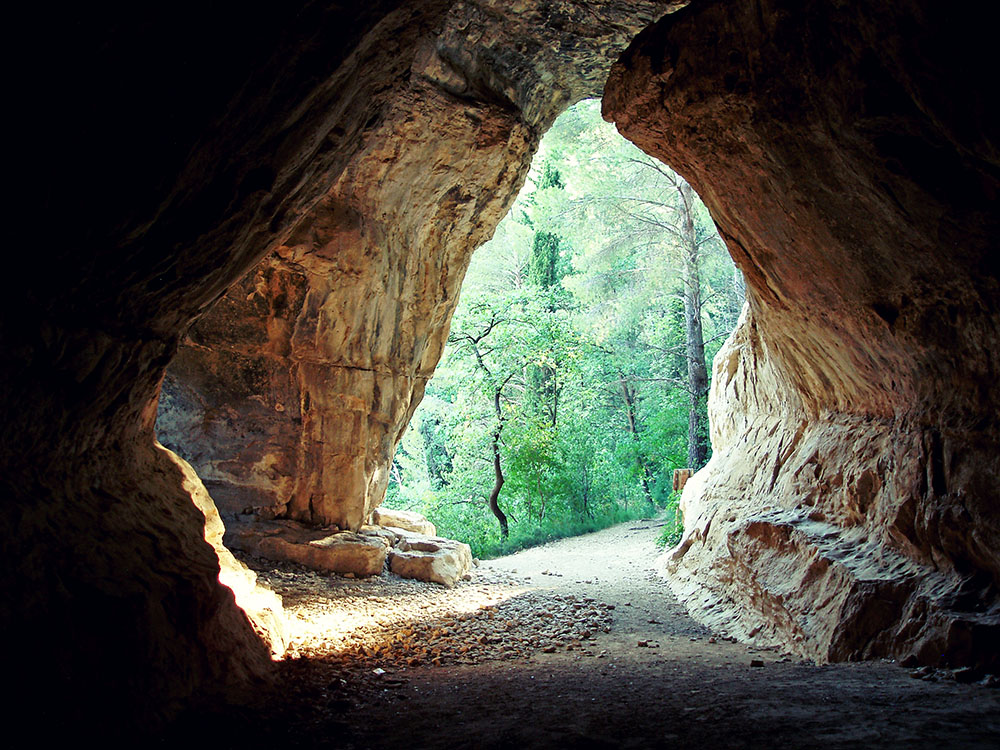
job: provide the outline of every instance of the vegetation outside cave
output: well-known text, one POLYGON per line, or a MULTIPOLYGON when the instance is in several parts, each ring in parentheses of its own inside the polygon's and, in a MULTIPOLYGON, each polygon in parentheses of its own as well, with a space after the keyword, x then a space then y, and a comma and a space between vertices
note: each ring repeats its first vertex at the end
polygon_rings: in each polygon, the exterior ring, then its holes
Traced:
POLYGON ((394 459, 386 506, 419 511, 433 520, 442 534, 469 542, 476 556, 489 557, 666 510, 665 542, 677 535, 676 494, 671 491, 674 468, 701 468, 709 457, 706 405, 710 359, 736 324, 743 301, 743 284, 703 204, 681 177, 631 144, 600 118, 599 101, 587 100, 569 109, 545 135, 522 193, 492 239, 476 252, 466 278, 444 355, 394 459))

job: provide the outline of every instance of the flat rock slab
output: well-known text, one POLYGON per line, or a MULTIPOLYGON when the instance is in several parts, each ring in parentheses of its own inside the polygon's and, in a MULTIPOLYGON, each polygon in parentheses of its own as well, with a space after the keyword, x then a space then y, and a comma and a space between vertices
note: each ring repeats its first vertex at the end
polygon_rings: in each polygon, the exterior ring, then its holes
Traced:
POLYGON ((401 577, 439 583, 450 588, 467 574, 472 565, 471 549, 467 544, 453 540, 413 533, 397 528, 390 529, 399 536, 399 540, 389 554, 390 570, 401 577))
POLYGON ((357 533, 346 531, 332 532, 328 529, 311 529, 290 521, 271 521, 235 528, 226 534, 225 542, 227 546, 270 560, 293 562, 315 570, 366 577, 382 574, 391 541, 385 535, 357 533))
POLYGON ((381 508, 376 508, 372 514, 372 522, 378 526, 398 528, 432 537, 436 537, 436 526, 421 514, 414 512, 381 508))

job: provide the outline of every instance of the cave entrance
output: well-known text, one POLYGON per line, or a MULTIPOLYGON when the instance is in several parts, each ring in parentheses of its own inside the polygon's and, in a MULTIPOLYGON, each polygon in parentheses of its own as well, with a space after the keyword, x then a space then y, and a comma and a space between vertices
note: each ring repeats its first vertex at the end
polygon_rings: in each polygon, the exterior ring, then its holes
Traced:
MULTIPOLYGON (((499 606, 517 622, 528 610, 586 614, 568 642, 606 627, 610 610, 628 606, 651 621, 671 607, 658 586, 631 589, 629 581, 650 571, 657 544, 672 544, 681 533, 673 470, 700 467, 708 460, 706 401, 709 379, 707 364, 739 319, 744 286, 704 206, 684 179, 622 138, 600 115, 600 100, 588 99, 568 108, 542 139, 521 191, 495 233, 472 257, 443 356, 387 470, 386 503, 367 519, 389 527, 382 510, 417 511, 437 525, 413 530, 467 542, 481 560, 619 524, 605 535, 559 548, 560 562, 546 557, 550 549, 482 564, 469 591, 455 592, 362 578, 381 571, 384 555, 360 553, 348 562, 322 560, 333 537, 353 534, 350 525, 313 523, 309 529, 247 531, 277 516, 279 525, 295 521, 297 503, 274 499, 302 478, 287 449, 289 434, 301 441, 296 461, 321 438, 317 426, 350 392, 375 422, 402 406, 338 380, 362 371, 384 395, 379 372, 332 363, 318 381, 302 355, 301 330, 321 330, 326 289, 308 285, 310 257, 292 242, 239 283, 194 329, 166 376, 160 408, 159 439, 195 464, 227 522, 227 545, 242 552, 294 613, 291 654, 407 653, 397 635, 445 629, 447 618, 483 624, 486 639, 499 606), (247 329, 265 331, 269 342, 262 348, 247 329), (286 562, 256 564, 253 557, 286 562)), ((361 272, 344 239, 335 234, 321 250, 329 282, 361 272), (349 254, 330 266, 330 244, 349 254)), ((340 410, 336 440, 366 437, 340 410)), ((351 346, 338 325, 325 324, 325 346, 351 346)), ((352 476, 340 453, 330 462, 340 478, 352 476)), ((326 218, 350 222, 338 203, 326 218)), ((406 659, 427 659, 426 649, 406 659)))
POLYGON ((542 140, 522 190, 494 234, 472 257, 444 353, 392 461, 385 506, 425 514, 443 535, 469 542, 476 557, 493 557, 561 537, 592 531, 621 521, 665 514, 663 541, 675 542, 680 533, 673 471, 704 466, 710 454, 706 408, 711 358, 736 324, 743 303, 744 285, 703 203, 680 176, 621 137, 614 126, 601 120, 599 99, 574 104, 558 118, 542 140))

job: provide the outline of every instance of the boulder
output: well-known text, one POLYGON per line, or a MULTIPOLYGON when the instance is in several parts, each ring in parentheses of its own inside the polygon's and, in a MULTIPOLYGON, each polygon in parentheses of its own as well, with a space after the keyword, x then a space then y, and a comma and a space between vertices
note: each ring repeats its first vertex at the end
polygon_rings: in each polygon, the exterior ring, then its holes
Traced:
POLYGON ((436 536, 436 527, 421 514, 408 511, 378 508, 373 511, 372 518, 373 522, 379 526, 386 527, 392 527, 432 537, 436 536))
POLYGON ((452 586, 468 572, 472 565, 471 549, 467 544, 453 540, 402 531, 398 542, 389 554, 390 570, 401 577, 439 583, 448 587, 452 586))
POLYGON ((384 566, 390 542, 385 536, 352 532, 308 529, 293 522, 259 522, 227 533, 225 540, 228 546, 269 560, 293 562, 315 570, 366 577, 380 574, 384 566))

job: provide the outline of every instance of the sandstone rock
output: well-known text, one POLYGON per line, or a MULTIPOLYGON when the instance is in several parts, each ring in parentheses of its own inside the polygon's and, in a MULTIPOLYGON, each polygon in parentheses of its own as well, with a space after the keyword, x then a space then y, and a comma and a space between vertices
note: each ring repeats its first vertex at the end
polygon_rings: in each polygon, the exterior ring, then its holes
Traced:
POLYGON ((363 525, 358 533, 364 535, 378 537, 384 539, 390 547, 396 544, 400 537, 399 530, 394 530, 391 528, 379 526, 363 525))
POLYGON ((344 531, 331 534, 328 530, 309 529, 293 522, 274 521, 257 523, 239 528, 227 535, 226 542, 229 546, 269 560, 294 562, 314 570, 366 577, 381 574, 385 563, 389 546, 388 540, 378 535, 357 533, 344 531))
POLYGON ((700 192, 748 283, 748 305, 737 329, 715 359, 710 405, 713 457, 683 490, 684 538, 664 562, 671 585, 696 617, 722 631, 821 661, 915 654, 923 663, 995 665, 1000 655, 1000 598, 990 582, 1000 579, 1000 512, 993 498, 1000 469, 1000 399, 994 376, 1000 366, 1000 272, 995 261, 1000 218, 995 205, 994 129, 965 109, 981 99, 974 71, 986 62, 937 4, 921 0, 833 7, 776 0, 741 5, 707 0, 660 21, 638 37, 611 74, 603 106, 623 134, 679 171, 700 192), (934 42, 916 50, 895 30, 916 17, 935 26, 934 42), (808 30, 835 26, 838 32, 817 39, 808 30))
POLYGON ((258 584, 256 575, 234 556, 224 545, 225 526, 212 499, 191 467, 177 456, 164 448, 159 447, 182 472, 184 477, 183 486, 190 494, 195 506, 205 515, 205 539, 213 548, 218 557, 220 566, 219 581, 233 591, 237 604, 249 617, 256 633, 269 646, 272 657, 280 657, 286 649, 286 626, 281 599, 272 591, 258 584))
POLYGON ((436 536, 436 526, 419 513, 381 508, 377 508, 373 511, 372 519, 375 524, 385 527, 394 527, 431 537, 436 536))
POLYGON ((389 553, 390 570, 401 577, 436 582, 449 587, 454 586, 472 567, 471 549, 467 544, 437 537, 430 537, 410 532, 402 532, 399 542, 389 553))

